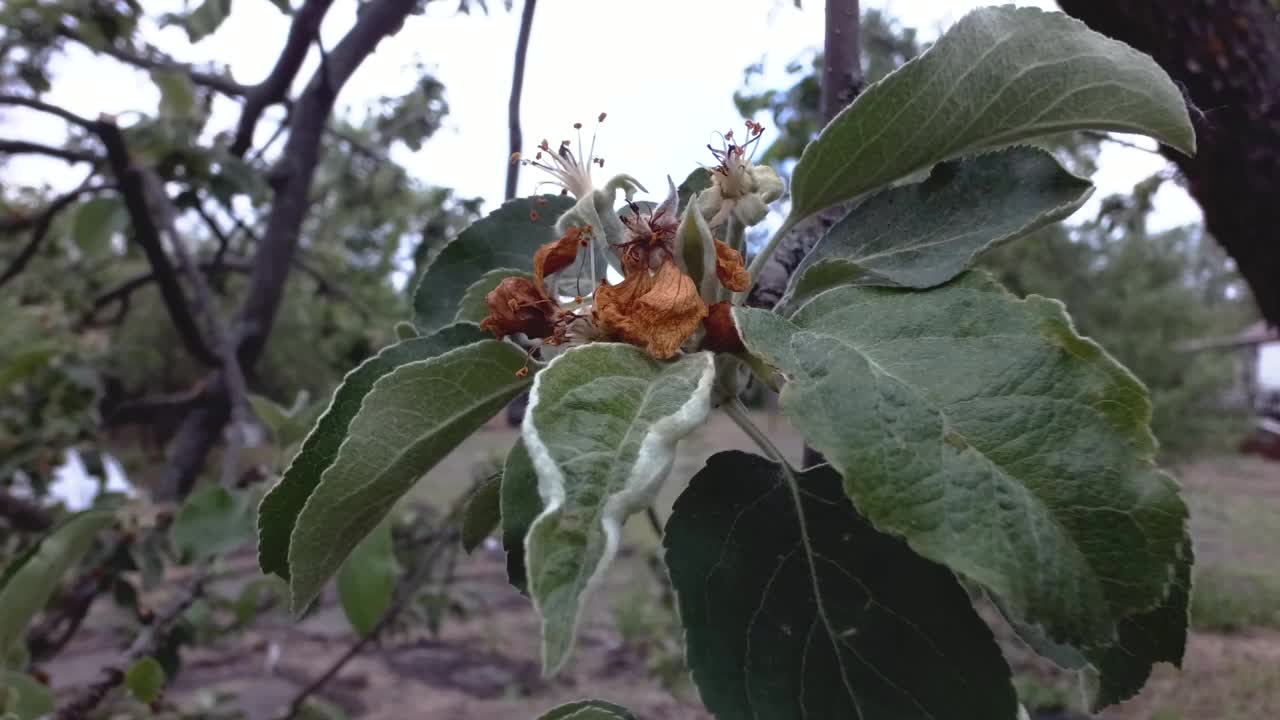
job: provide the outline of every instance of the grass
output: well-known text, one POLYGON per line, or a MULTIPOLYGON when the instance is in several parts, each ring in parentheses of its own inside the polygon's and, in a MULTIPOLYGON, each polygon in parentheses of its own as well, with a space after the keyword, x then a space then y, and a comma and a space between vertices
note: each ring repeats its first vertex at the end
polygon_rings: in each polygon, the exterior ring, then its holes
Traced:
POLYGON ((1280 580, 1272 576, 1208 564, 1197 569, 1193 586, 1191 609, 1192 627, 1198 630, 1227 633, 1236 632, 1253 627, 1266 627, 1280 629, 1280 580))

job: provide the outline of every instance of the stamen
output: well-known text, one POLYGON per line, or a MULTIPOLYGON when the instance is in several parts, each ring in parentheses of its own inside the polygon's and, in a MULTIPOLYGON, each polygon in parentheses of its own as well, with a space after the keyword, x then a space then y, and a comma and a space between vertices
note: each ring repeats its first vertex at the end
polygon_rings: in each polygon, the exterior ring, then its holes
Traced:
POLYGON ((536 222, 541 218, 536 210, 530 210, 530 217, 531 221, 536 222))

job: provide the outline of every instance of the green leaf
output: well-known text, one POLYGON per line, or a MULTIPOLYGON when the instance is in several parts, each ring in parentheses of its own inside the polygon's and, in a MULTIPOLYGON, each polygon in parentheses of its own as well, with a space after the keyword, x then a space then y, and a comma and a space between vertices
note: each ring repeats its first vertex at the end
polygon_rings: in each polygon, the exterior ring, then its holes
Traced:
POLYGON ((231 10, 231 0, 206 0, 187 17, 186 28, 191 43, 196 43, 216 31, 223 22, 229 15, 231 10))
POLYGON ((901 540, 877 532, 859 516, 842 492, 839 474, 824 464, 799 475, 759 456, 733 451, 714 454, 678 499, 664 532, 665 555, 685 631, 689 666, 703 702, 718 718, 866 718, 931 718, 935 720, 1012 720, 1018 711, 1010 671, 991 632, 971 606, 967 593, 950 571, 913 553, 901 540))
POLYGON ((1092 184, 1065 171, 1051 155, 1035 148, 1017 147, 977 157, 938 164, 925 182, 885 190, 858 205, 827 232, 798 267, 782 303, 795 308, 822 289, 842 284, 894 287, 927 288, 943 284, 973 266, 980 253, 1066 217, 1080 207, 1092 193, 1092 184))
POLYGON ((98 257, 106 254, 110 249, 110 242, 115 233, 123 230, 127 223, 127 214, 121 201, 115 197, 105 197, 90 200, 80 205, 75 215, 72 232, 78 247, 91 257, 98 257))
POLYGON ((461 540, 465 551, 469 553, 479 546, 500 524, 500 503, 502 475, 499 473, 483 479, 473 491, 464 508, 461 532, 461 540))
POLYGON ((98 533, 112 524, 114 518, 110 512, 91 511, 74 515, 34 546, 14 559, 0 578, 0 657, 6 657, 13 646, 22 641, 29 623, 45 606, 61 581, 62 576, 90 550, 98 533))
POLYGON ((492 337, 473 324, 460 324, 444 328, 433 334, 406 340, 384 349, 347 374, 335 392, 329 405, 280 480, 265 496, 259 509, 259 564, 264 573, 273 573, 286 580, 290 577, 288 558, 290 537, 305 503, 320 482, 322 473, 335 462, 340 446, 347 436, 349 427, 375 382, 402 365, 435 357, 450 351, 492 337))
POLYGON ((425 360, 403 364, 376 381, 350 424, 338 455, 326 469, 298 515, 288 545, 288 566, 293 610, 298 613, 306 607, 354 547, 373 530, 400 497, 426 472, 529 385, 529 378, 516 375, 529 362, 525 353, 513 344, 486 339, 425 360))
POLYGON ((712 353, 696 353, 668 363, 659 362, 634 346, 609 343, 597 343, 571 349, 553 360, 536 378, 521 433, 536 471, 543 511, 535 520, 526 539, 526 559, 531 597, 542 618, 542 655, 544 672, 552 674, 562 667, 570 654, 586 593, 611 562, 617 550, 622 524, 628 516, 650 504, 670 469, 678 440, 701 424, 709 412, 714 366, 712 353))
POLYGON ((1155 662, 1169 662, 1180 669, 1184 653, 1188 626, 1193 556, 1191 539, 1188 535, 1183 541, 1182 552, 1168 596, 1160 605, 1148 611, 1126 617, 1119 625, 1117 642, 1100 652, 1091 653, 1090 658, 1096 669, 1096 691, 1093 701, 1093 711, 1134 697, 1145 685, 1155 662))
POLYGON ((337 582, 339 597, 345 614, 354 629, 362 636, 369 634, 379 622, 391 604, 396 586, 401 573, 401 568, 395 556, 391 525, 388 520, 384 520, 357 545, 342 565, 337 582))
POLYGON ((233 493, 220 485, 211 484, 197 490, 189 496, 177 512, 170 532, 173 543, 183 557, 193 561, 211 558, 239 547, 253 535, 254 520, 251 496, 246 492, 233 493))
POLYGON ((196 114, 196 88, 189 75, 185 72, 178 70, 153 70, 150 77, 160 90, 160 98, 158 112, 159 117, 168 119, 189 118, 196 114))
POLYGON ((144 703, 150 703, 158 699, 164 686, 166 679, 165 673, 159 662, 151 657, 144 657, 133 664, 127 671, 125 675, 125 686, 134 697, 144 703))
POLYGON ((534 254, 541 245, 558 239, 554 226, 557 218, 573 205, 573 198, 544 195, 533 198, 523 198, 506 202, 497 210, 472 224, 444 247, 424 272, 415 289, 413 299, 416 326, 421 333, 431 332, 450 323, 458 313, 459 303, 472 285, 496 268, 510 268, 532 271, 534 254))
POLYGON ((397 340, 403 341, 412 339, 418 337, 418 332, 415 326, 411 323, 407 321, 399 321, 394 325, 394 330, 397 340))
POLYGON ((501 486, 500 510, 502 529, 502 538, 506 559, 508 582, 524 594, 528 592, 525 558, 525 539, 534 521, 542 513, 543 504, 538 492, 538 479, 524 442, 519 439, 508 455, 504 468, 501 486))
POLYGON ((792 174, 792 210, 787 222, 790 226, 826 207, 862 195, 945 160, 1057 132, 1084 128, 1146 134, 1189 155, 1195 151, 1195 137, 1181 93, 1161 68, 1148 56, 1091 30, 1073 18, 1032 8, 1003 7, 980 8, 963 17, 927 51, 864 91, 806 147, 792 174))
POLYGON ((683 213, 687 207, 690 199, 696 194, 712 186, 712 179, 711 170, 701 167, 691 172, 683 182, 677 187, 678 201, 678 209, 683 213))
POLYGON ((479 323, 489 316, 490 310, 486 301, 487 295, 496 288, 503 279, 514 276, 524 277, 530 279, 534 278, 532 272, 508 268, 499 268, 487 272, 479 279, 467 288, 458 304, 457 314, 453 317, 455 322, 470 322, 479 323))
POLYGON ((21 720, 38 720, 51 714, 55 708, 52 690, 28 674, 9 671, 0 675, 0 696, 7 695, 6 702, 0 703, 0 714, 7 710, 21 720))
POLYGON ((638 720, 638 717, 625 708, 609 702, 594 699, 573 702, 558 706, 539 716, 537 720, 638 720))
POLYGON ((845 478, 845 489, 860 511, 881 531, 903 536, 914 550, 983 584, 1018 619, 1041 627, 1053 642, 1084 648, 1111 645, 1122 618, 1154 607, 1165 598, 1188 516, 1175 482, 1152 466, 1156 443, 1148 428, 1151 406, 1145 387, 1094 343, 1077 335, 1060 303, 1035 296, 1019 301, 984 275, 971 273, 944 287, 925 292, 842 287, 820 294, 788 320, 760 310, 737 308, 734 315, 747 348, 788 376, 780 400, 787 417, 845 478))

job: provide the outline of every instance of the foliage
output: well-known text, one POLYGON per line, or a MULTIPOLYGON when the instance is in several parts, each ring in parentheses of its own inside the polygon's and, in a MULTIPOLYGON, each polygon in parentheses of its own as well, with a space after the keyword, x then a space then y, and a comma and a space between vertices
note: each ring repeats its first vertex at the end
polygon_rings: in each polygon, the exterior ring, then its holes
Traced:
MULTIPOLYGON (((479 326, 497 336, 396 365, 397 345, 351 375, 290 470, 265 501, 259 547, 263 570, 288 578, 299 611, 420 476, 531 381, 530 403, 497 496, 512 583, 526 589, 543 622, 543 669, 552 675, 568 661, 584 599, 614 559, 624 519, 647 506, 670 470, 676 444, 718 408, 740 425, 766 455, 714 454, 677 502, 664 534, 665 558, 678 598, 692 676, 710 710, 719 716, 801 717, 818 706, 821 715, 1015 718, 1019 711, 1009 669, 958 577, 991 598, 1032 647, 1089 678, 1091 705, 1111 705, 1138 692, 1156 662, 1181 662, 1192 564, 1185 509, 1176 484, 1155 466, 1149 392, 1100 346, 1078 334, 1060 302, 1035 297, 1020 299, 974 267, 984 252, 1033 233, 1080 206, 1090 189, 1042 150, 1009 146, 1083 129, 1140 131, 1189 154, 1195 142, 1182 96, 1153 61, 1060 15, 1007 7, 970 13, 922 55, 871 87, 806 146, 792 172, 790 212, 748 270, 742 259, 745 231, 782 192, 777 173, 747 155, 764 129, 751 121, 740 145, 728 134, 715 169, 693 177, 655 206, 631 203, 637 185, 625 174, 598 185, 589 173, 595 157, 545 146, 530 163, 550 172, 570 198, 514 200, 458 235, 427 265, 415 296, 416 330, 431 339, 464 311, 472 318, 483 288, 488 312, 479 326), (788 303, 775 311, 741 307, 754 275, 786 233, 810 215, 851 198, 864 201, 832 228, 797 275, 788 303), (791 467, 736 400, 745 371, 781 390, 781 406, 794 426, 831 462, 802 472, 791 467), (601 270, 603 257, 622 279, 611 282, 601 270)), ((550 717, 626 717, 612 707, 569 706, 550 717)))

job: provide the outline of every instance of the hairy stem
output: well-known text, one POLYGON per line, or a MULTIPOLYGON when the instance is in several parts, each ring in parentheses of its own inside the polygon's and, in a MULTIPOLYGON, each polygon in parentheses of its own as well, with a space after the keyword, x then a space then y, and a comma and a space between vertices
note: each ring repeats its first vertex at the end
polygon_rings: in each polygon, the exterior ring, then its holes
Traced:
POLYGON ((751 419, 747 410, 740 400, 735 397, 729 399, 721 406, 724 411, 759 447, 765 454, 781 465, 790 481, 794 484, 794 469, 779 448, 770 440, 765 432, 755 425, 751 419))

